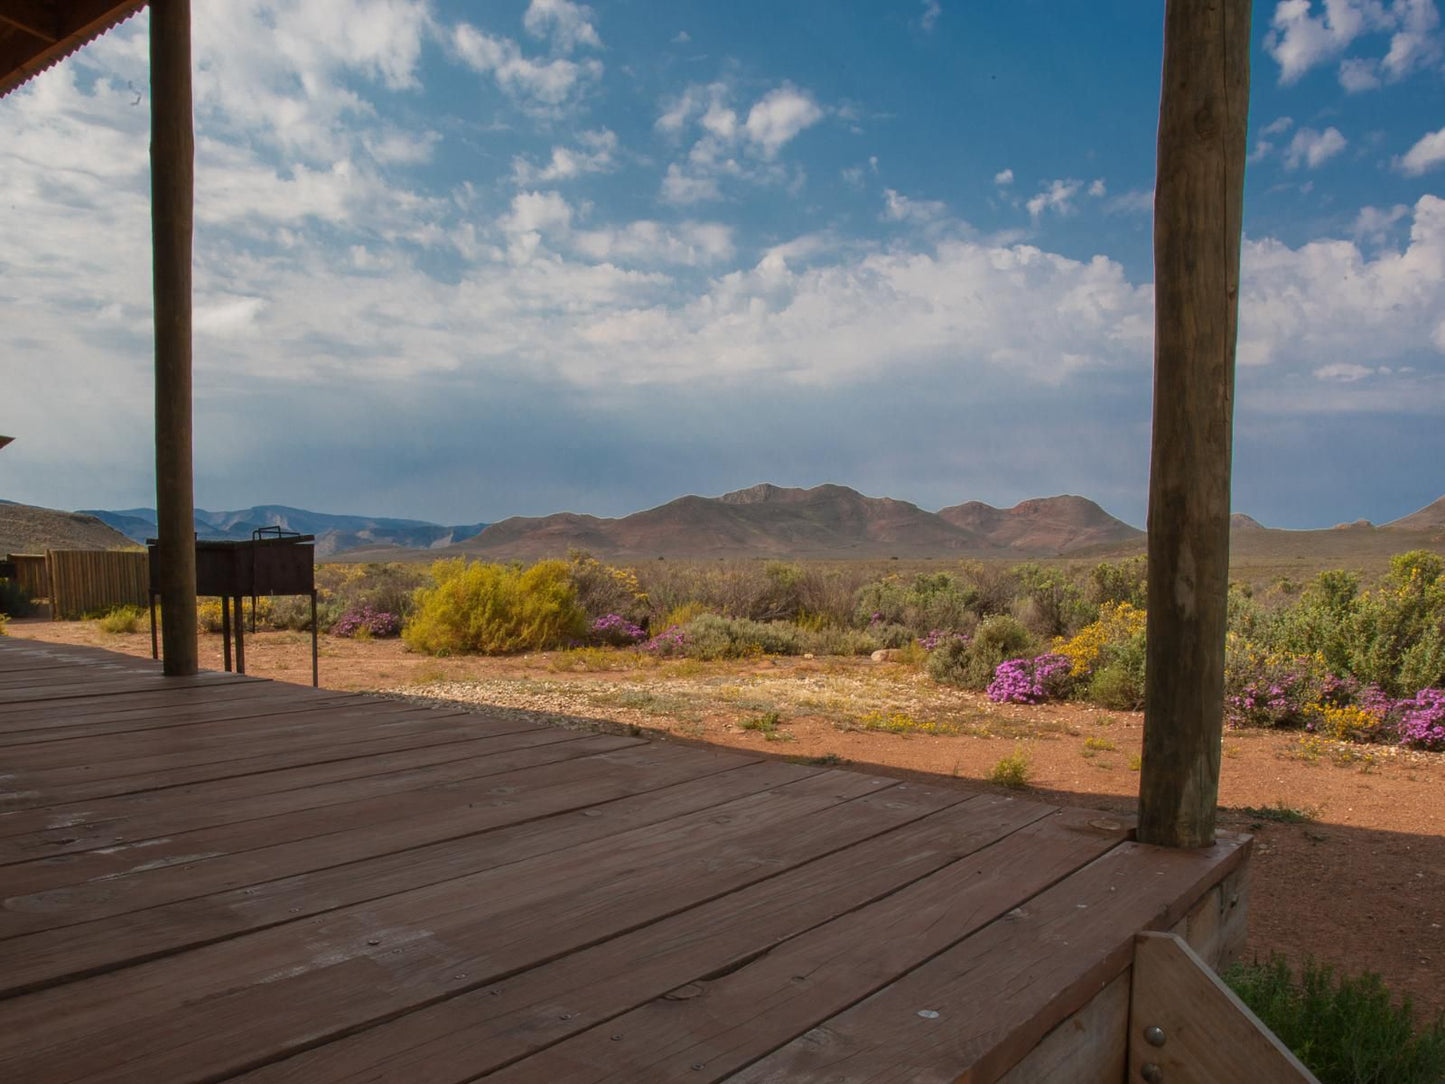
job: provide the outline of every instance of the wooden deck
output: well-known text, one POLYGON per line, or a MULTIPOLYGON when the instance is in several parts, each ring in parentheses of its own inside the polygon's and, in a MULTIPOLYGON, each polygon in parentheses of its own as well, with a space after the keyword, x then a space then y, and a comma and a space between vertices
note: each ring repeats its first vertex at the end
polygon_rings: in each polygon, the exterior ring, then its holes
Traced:
MULTIPOLYGON (((223 674, 165 680, 151 662, 94 650, 0 638, 0 1081, 345 1081, 919 1081, 1091 1079, 1041 1067, 1070 1064, 1076 1033, 1125 1004, 1134 934, 1195 923, 1216 939, 1227 904, 1209 905, 1244 865, 1248 841, 1231 837, 1204 851, 1161 851, 1128 841, 1128 827, 1103 814, 847 771, 440 710, 223 674)), ((1120 1049, 1124 1028, 1109 1024, 1091 1042, 1120 1049)))

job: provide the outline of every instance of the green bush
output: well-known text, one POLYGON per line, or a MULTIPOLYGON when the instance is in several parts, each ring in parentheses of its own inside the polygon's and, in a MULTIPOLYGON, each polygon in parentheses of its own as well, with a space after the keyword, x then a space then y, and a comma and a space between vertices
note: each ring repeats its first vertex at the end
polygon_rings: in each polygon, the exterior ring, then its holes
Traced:
POLYGON ((97 620, 101 631, 113 634, 125 634, 139 631, 141 621, 147 617, 146 611, 139 606, 124 605, 113 608, 97 620))
POLYGON ((986 688, 999 664, 1006 660, 1035 654, 1035 643, 1023 625, 1011 616, 998 614, 983 620, 970 640, 946 639, 929 655, 926 670, 935 681, 977 690, 986 688))
POLYGON ((1331 968, 1306 960, 1297 979, 1285 959, 1276 955, 1267 962, 1233 966, 1222 977, 1258 1017, 1325 1084, 1436 1084, 1445 1079, 1445 1013, 1417 1028, 1409 997, 1396 1006, 1377 973, 1335 979, 1331 968))
POLYGON ((1137 609, 1147 609, 1147 561, 1144 556, 1125 559, 1117 563, 1101 562, 1090 571, 1084 594, 1086 599, 1096 607, 1111 604, 1126 602, 1137 609))
POLYGON ((859 627, 886 625, 901 625, 915 635, 924 635, 933 630, 970 631, 978 619, 975 609, 976 592, 949 572, 922 574, 907 578, 893 574, 863 585, 856 594, 854 605, 854 623, 859 627))
POLYGON ((1141 631, 1125 639, 1104 643, 1087 685, 1087 700, 1111 710, 1138 710, 1144 706, 1145 690, 1145 666, 1147 649, 1145 633, 1141 631))
POLYGON ((804 653, 803 638, 797 626, 786 623, 764 623, 741 618, 730 618, 704 613, 684 626, 685 645, 682 652, 690 657, 706 660, 741 658, 765 654, 794 655, 804 653))
POLYGON ((1045 639, 1070 635, 1098 618, 1098 606, 1087 601, 1077 583, 1061 569, 1029 563, 1013 569, 1021 591, 1012 611, 1035 636, 1045 639))
POLYGON ((434 655, 464 652, 498 654, 554 647, 586 635, 587 624, 565 561, 544 561, 527 568, 467 561, 461 558, 435 562, 429 571, 435 585, 416 590, 413 616, 403 631, 403 639, 409 648, 434 655))

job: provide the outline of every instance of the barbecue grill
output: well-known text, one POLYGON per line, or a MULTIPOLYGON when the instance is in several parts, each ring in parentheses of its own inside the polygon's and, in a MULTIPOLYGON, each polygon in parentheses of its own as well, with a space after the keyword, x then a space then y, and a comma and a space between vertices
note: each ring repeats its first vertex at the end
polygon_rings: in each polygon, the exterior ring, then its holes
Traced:
MULTIPOLYGON (((259 596, 302 595, 311 598, 312 664, 313 687, 319 684, 318 661, 317 600, 314 573, 314 536, 294 533, 277 527, 257 529, 250 540, 196 540, 196 595, 222 598, 222 624, 225 671, 232 671, 232 631, 235 636, 235 672, 245 674, 243 597, 251 596, 254 632, 255 599, 259 596)), ((159 658, 156 607, 160 546, 156 539, 147 539, 150 569, 150 614, 153 658, 159 658)))

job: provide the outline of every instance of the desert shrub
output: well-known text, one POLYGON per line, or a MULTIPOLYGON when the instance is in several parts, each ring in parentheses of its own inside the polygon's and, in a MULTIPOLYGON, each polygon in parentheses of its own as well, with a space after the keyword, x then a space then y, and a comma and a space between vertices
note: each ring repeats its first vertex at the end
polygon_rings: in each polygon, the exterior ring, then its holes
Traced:
POLYGON ((875 650, 879 648, 900 649, 908 646, 914 642, 916 638, 912 630, 904 625, 881 622, 867 627, 866 634, 873 642, 875 650))
POLYGON ((1234 965, 1221 976, 1271 1031, 1325 1084, 1361 1084, 1367 1082, 1398 1084, 1434 1084, 1445 1078, 1445 1014, 1417 1025, 1409 997, 1396 1004, 1378 974, 1367 972, 1357 977, 1335 977, 1331 968, 1306 959, 1297 977, 1282 956, 1272 956, 1268 962, 1234 965))
POLYGON ((1419 689, 1445 683, 1445 560, 1430 551, 1418 550, 1392 557, 1390 571, 1376 588, 1361 592, 1357 577, 1341 571, 1324 572, 1304 589, 1297 604, 1280 610, 1265 640, 1275 650, 1319 656, 1330 672, 1379 686, 1395 697, 1409 695, 1419 689))
POLYGON ((985 693, 991 701, 1002 703, 1038 704, 1067 697, 1071 685, 1070 660, 1065 656, 1057 654, 1046 654, 1034 657, 1006 660, 997 667, 985 693))
POLYGON ((1019 592, 1018 580, 1012 569, 996 563, 971 562, 964 565, 963 580, 972 596, 972 607, 980 618, 998 614, 1009 614, 1012 610, 1014 601, 1019 592))
POLYGON ((1142 633, 1136 637, 1111 647, 1100 664, 1091 673, 1086 688, 1086 696, 1089 701, 1111 710, 1138 710, 1144 707, 1146 650, 1145 640, 1142 633))
POLYGON ((1229 725, 1239 727, 1289 727, 1306 725, 1316 713, 1325 688, 1326 675, 1322 657, 1287 654, 1267 651, 1259 645, 1230 632, 1226 639, 1225 670, 1225 720, 1229 725))
POLYGON ((687 637, 680 625, 671 624, 641 645, 641 649, 649 654, 660 658, 680 656, 686 653, 687 637))
POLYGON ((632 646, 648 638, 645 630, 618 613, 608 613, 591 621, 590 630, 593 638, 603 644, 609 644, 613 646, 632 646))
POLYGON ((1078 584, 1060 568, 1052 568, 1030 563, 1019 566, 1013 570, 1021 592, 1013 604, 1013 614, 1037 637, 1050 638, 1068 635, 1097 617, 1098 607, 1088 602, 1078 584))
POLYGON ((1398 726, 1399 738, 1402 744, 1412 747, 1445 752, 1445 688, 1427 688, 1421 690, 1412 698, 1397 702, 1395 708, 1400 714, 1398 726))
POLYGON ((115 607, 98 619, 98 625, 102 631, 112 634, 126 634, 138 632, 141 622, 148 614, 140 606, 123 605, 115 607))
POLYGON ((813 629, 800 628, 800 646, 803 652, 818 655, 866 655, 882 647, 903 647, 912 642, 910 637, 899 642, 884 643, 870 631, 832 626, 813 629))
POLYGON ((908 577, 889 575, 858 588, 853 607, 854 624, 860 627, 901 626, 920 636, 931 629, 969 630, 978 620, 974 607, 977 594, 956 576, 945 572, 908 577))
POLYGON ((402 627, 401 617, 394 613, 375 609, 369 604, 364 602, 349 609, 338 618, 330 629, 331 635, 354 638, 385 638, 399 635, 402 627))
POLYGON ((1071 662, 1071 674, 1076 678, 1085 678, 1093 674, 1096 669, 1108 663, 1110 657, 1136 638, 1143 638, 1147 624, 1147 613, 1128 602, 1101 604, 1097 619, 1077 632, 1072 638, 1055 640, 1054 651, 1068 657, 1071 662))
POLYGON ((987 776, 988 781, 1012 789, 1022 789, 1027 786, 1031 770, 1029 757, 1022 748, 1018 747, 1010 754, 1000 759, 990 770, 987 776))
POLYGON ((435 586, 417 589, 414 614, 402 633, 408 647, 430 654, 472 652, 495 654, 550 648, 586 635, 586 617, 578 603, 568 564, 556 560, 540 562, 528 568, 468 561, 459 558, 435 562, 429 571, 435 586))
POLYGON ((1139 555, 1116 563, 1102 562, 1090 570, 1084 590, 1084 598, 1098 608, 1111 604, 1126 603, 1142 611, 1147 606, 1147 559, 1139 555))
MULTIPOLYGON (((271 599, 269 619, 270 627, 278 630, 309 631, 311 626, 311 600, 302 596, 279 596, 271 599)), ((344 613, 343 603, 339 599, 318 597, 317 608, 317 622, 322 632, 331 630, 344 613)))
POLYGON ((650 610, 650 599, 642 588, 636 570, 605 565, 590 554, 580 550, 573 550, 568 553, 569 572, 576 592, 578 603, 589 618, 596 619, 612 614, 618 616, 635 625, 646 625, 650 610))
POLYGON ((708 660, 746 657, 766 654, 791 655, 803 653, 802 639, 796 626, 786 623, 764 623, 741 618, 728 618, 706 613, 693 620, 683 630, 684 638, 683 653, 690 657, 708 660))
POLYGON ((978 690, 986 689, 998 666, 1006 660, 1028 654, 1035 645, 1027 630, 1015 618, 997 613, 981 622, 972 638, 966 641, 947 640, 931 653, 926 667, 929 674, 936 681, 978 690))

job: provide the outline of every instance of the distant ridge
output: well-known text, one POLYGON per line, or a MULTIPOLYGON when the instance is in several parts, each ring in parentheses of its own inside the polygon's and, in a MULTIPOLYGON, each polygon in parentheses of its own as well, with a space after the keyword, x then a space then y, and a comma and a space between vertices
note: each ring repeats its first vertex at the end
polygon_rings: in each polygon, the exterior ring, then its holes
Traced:
MULTIPOLYGON (((198 539, 249 540, 257 528, 276 526, 316 537, 317 555, 323 557, 358 547, 411 550, 447 545, 475 535, 488 525, 482 523, 458 526, 444 526, 416 520, 320 513, 286 506, 267 505, 232 511, 212 512, 198 508, 194 514, 198 539)), ((157 533, 156 512, 150 508, 137 508, 118 511, 88 510, 82 514, 93 516, 140 544, 157 533)))
POLYGON ((1434 532, 1445 531, 1445 496, 1442 496, 1423 508, 1411 514, 1389 522, 1382 525, 1382 529, 1389 530, 1418 531, 1427 531, 1434 532))
POLYGON ((1120 521, 1089 500, 1075 496, 1041 498, 1002 510, 975 501, 933 514, 905 501, 866 496, 846 486, 827 484, 805 489, 763 483, 714 497, 685 496, 648 510, 613 519, 564 513, 541 517, 516 517, 493 524, 476 537, 441 551, 495 559, 534 559, 565 554, 568 549, 583 549, 609 559, 756 557, 854 558, 950 556, 961 557, 1051 557, 1139 542, 1142 532, 1120 521))

